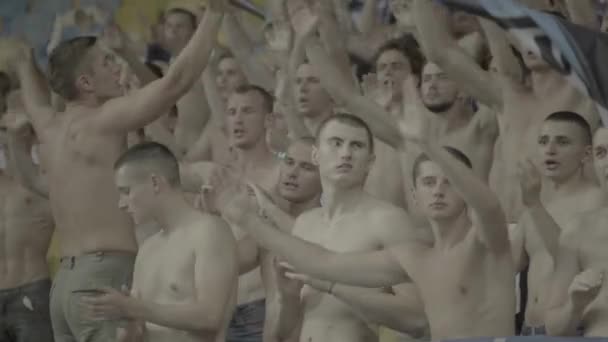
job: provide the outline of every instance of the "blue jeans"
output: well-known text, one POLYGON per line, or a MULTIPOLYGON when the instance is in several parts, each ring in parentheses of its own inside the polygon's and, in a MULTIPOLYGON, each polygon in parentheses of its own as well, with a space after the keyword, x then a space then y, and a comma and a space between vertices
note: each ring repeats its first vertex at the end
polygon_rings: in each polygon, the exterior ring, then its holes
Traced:
POLYGON ((265 318, 265 299, 262 299, 241 305, 236 308, 228 330, 227 338, 226 342, 262 342, 263 338, 263 330, 265 318))
POLYGON ((0 342, 53 342, 53 337, 49 309, 49 295, 51 287, 51 281, 47 279, 28 284, 17 288, 0 290, 0 342))

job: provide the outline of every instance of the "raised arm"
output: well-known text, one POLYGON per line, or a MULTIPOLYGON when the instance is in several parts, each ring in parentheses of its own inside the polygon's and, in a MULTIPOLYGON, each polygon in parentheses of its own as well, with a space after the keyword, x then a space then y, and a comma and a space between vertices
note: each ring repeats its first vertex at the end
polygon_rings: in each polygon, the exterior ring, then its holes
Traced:
POLYGON ((362 34, 367 34, 373 31, 375 27, 381 25, 378 19, 377 11, 378 5, 378 0, 366 0, 362 11, 360 27, 359 28, 362 34))
POLYGON ((318 70, 323 85, 332 96, 335 99, 343 103, 349 111, 365 120, 369 124, 372 131, 376 137, 392 147, 397 149, 401 147, 402 141, 401 137, 395 123, 389 121, 390 115, 382 107, 366 97, 360 94, 358 89, 352 85, 352 82, 342 73, 338 69, 327 55, 322 46, 312 38, 307 45, 307 54, 311 62, 318 70))
POLYGON ((414 78, 405 81, 404 88, 407 92, 407 97, 412 105, 407 108, 416 120, 401 121, 400 128, 404 140, 413 143, 418 144, 431 160, 437 163, 455 189, 474 212, 479 224, 476 227, 479 240, 487 247, 490 252, 501 255, 505 253, 510 253, 510 248, 506 218, 498 199, 489 187, 469 168, 461 162, 457 161, 444 147, 439 145, 437 137, 433 132, 431 120, 434 114, 427 110, 419 96, 414 78))
POLYGON ((345 28, 339 26, 334 8, 343 7, 343 4, 332 6, 330 1, 319 1, 319 28, 320 38, 329 56, 334 62, 340 72, 343 73, 346 78, 351 80, 351 84, 356 87, 351 70, 350 58, 348 54, 347 42, 348 32, 345 32, 345 28))
POLYGON ((100 130, 109 134, 123 134, 142 127, 158 118, 163 114, 169 111, 174 104, 199 80, 202 72, 206 66, 223 14, 224 0, 212 0, 205 13, 205 17, 188 44, 169 68, 165 76, 132 93, 132 94, 111 100, 105 103, 102 108, 102 112, 93 119, 100 130))
POLYGON ((506 36, 506 32, 500 28, 497 24, 486 19, 480 19, 479 20, 482 28, 485 34, 487 43, 489 47, 492 59, 497 68, 498 72, 514 82, 521 83, 523 78, 523 70, 522 66, 515 56, 506 36))
POLYGON ((33 50, 24 48, 23 53, 17 56, 17 72, 22 91, 21 91, 23 103, 25 107, 25 111, 32 123, 37 133, 42 134, 46 129, 50 123, 55 113, 51 103, 51 99, 50 92, 46 78, 42 74, 37 65, 33 54, 33 50))
MULTIPOLYGON (((370 287, 377 287, 390 286, 407 281, 407 275, 387 250, 362 253, 335 253, 316 245, 269 226, 259 216, 252 214, 245 214, 242 218, 242 222, 239 226, 248 232, 263 247, 275 253, 295 267, 299 271, 306 273, 318 278, 357 286, 370 287)), ((296 225, 307 225, 305 217, 309 214, 303 214, 296 221, 296 225)))
POLYGON ((501 83, 489 73, 484 71, 455 41, 450 33, 445 9, 427 0, 415 0, 414 7, 414 16, 418 32, 419 41, 428 59, 439 65, 451 78, 459 83, 468 94, 475 97, 480 101, 488 106, 501 111, 503 104, 501 83))
POLYGON ((253 43, 250 41, 248 33, 244 29, 233 10, 227 13, 224 20, 223 31, 226 35, 227 42, 236 59, 242 67, 245 74, 249 81, 260 86, 269 91, 274 89, 274 79, 271 71, 260 59, 256 53, 253 43))

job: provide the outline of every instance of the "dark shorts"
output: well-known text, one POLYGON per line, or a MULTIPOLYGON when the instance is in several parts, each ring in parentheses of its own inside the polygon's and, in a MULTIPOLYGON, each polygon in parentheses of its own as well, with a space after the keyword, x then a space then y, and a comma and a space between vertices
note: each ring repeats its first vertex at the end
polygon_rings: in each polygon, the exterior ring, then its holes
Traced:
POLYGON ((39 281, 11 289, 0 290, 0 341, 19 342, 52 342, 53 338, 49 310, 49 294, 51 287, 51 281, 47 279, 39 281))
POLYGON ((67 257, 61 258, 60 267, 55 277, 51 293, 50 309, 54 335, 56 342, 102 342, 115 341, 117 327, 123 322, 107 321, 91 321, 86 318, 81 301, 82 294, 74 293, 75 290, 96 289, 106 287, 110 287, 120 290, 123 285, 130 287, 135 258, 135 254, 99 252, 76 257, 67 257))
POLYGON ((253 302, 237 306, 233 317, 230 323, 226 341, 229 342, 263 342, 263 332, 265 317, 265 299, 261 299, 253 302))

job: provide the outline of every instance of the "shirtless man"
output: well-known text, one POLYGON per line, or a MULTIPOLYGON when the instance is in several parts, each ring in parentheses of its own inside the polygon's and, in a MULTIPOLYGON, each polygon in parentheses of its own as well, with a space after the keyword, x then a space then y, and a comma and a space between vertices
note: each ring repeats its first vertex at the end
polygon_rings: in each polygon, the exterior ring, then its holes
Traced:
MULTIPOLYGON (((608 235, 606 229, 608 222, 608 213, 605 207, 579 215, 574 222, 563 227, 564 231, 552 281, 552 286, 545 319, 548 334, 556 336, 572 336, 579 335, 581 326, 584 337, 608 337, 608 307, 606 299, 608 295, 608 288, 605 284, 608 256, 604 245, 608 242, 608 235)), ((595 132, 593 152, 595 171, 602 185, 603 191, 607 191, 608 159, 608 129, 600 128, 595 132)))
MULTIPOLYGON (((210 1, 205 18, 188 45, 176 59, 165 76, 126 96, 121 96, 121 89, 118 82, 119 70, 110 53, 106 51, 91 37, 83 37, 62 43, 53 52, 49 60, 50 82, 54 91, 62 96, 67 102, 66 112, 58 113, 51 107, 42 77, 37 69, 31 53, 15 56, 26 110, 44 147, 42 155, 48 156, 49 193, 59 241, 61 241, 61 268, 55 277, 51 297, 51 316, 56 341, 106 341, 115 335, 115 324, 111 322, 99 322, 83 319, 80 306, 71 291, 108 286, 118 288, 130 282, 137 247, 130 218, 116 207, 119 192, 112 186, 113 178, 112 164, 124 149, 128 132, 141 128, 168 112, 176 102, 199 78, 208 58, 221 20, 224 2, 210 1)), ((130 64, 133 68, 136 62, 129 59, 130 64)))
MULTIPOLYGON (((46 257, 53 232, 53 220, 48 200, 26 189, 20 182, 26 181, 19 176, 19 170, 15 165, 17 157, 27 159, 31 168, 34 168, 30 151, 34 137, 32 129, 24 119, 17 121, 15 115, 6 114, 3 119, 8 127, 8 149, 4 146, 7 164, 5 169, 0 171, 0 231, 0 305, 3 309, 3 316, 0 328, 0 338, 4 341, 44 342, 53 340, 49 309, 49 295, 51 284, 46 257)), ((8 110, 15 110, 9 104, 8 110)))
MULTIPOLYGON (((431 136, 424 119, 429 113, 419 113, 418 124, 401 124, 402 135, 409 142, 419 144, 426 154, 421 156, 414 166, 415 192, 418 203, 430 220, 435 243, 419 237, 411 226, 408 217, 399 211, 389 211, 377 202, 361 196, 347 179, 350 173, 356 173, 354 153, 351 166, 344 161, 334 161, 329 168, 326 152, 329 146, 344 146, 353 142, 334 138, 338 134, 329 125, 319 133, 315 156, 320 163, 322 172, 331 170, 336 181, 341 181, 341 191, 328 192, 324 189, 324 198, 329 199, 323 209, 298 217, 293 231, 310 231, 312 227, 332 227, 335 234, 339 225, 332 218, 334 212, 342 225, 368 232, 370 227, 378 228, 391 227, 400 229, 406 236, 406 240, 393 238, 387 249, 346 253, 344 249, 335 252, 299 239, 275 229, 250 225, 249 232, 263 246, 283 257, 297 270, 318 278, 354 285, 373 287, 394 285, 411 279, 419 290, 429 322, 432 339, 462 338, 512 335, 514 331, 513 317, 515 313, 513 283, 514 272, 505 217, 498 200, 487 187, 467 166, 472 166, 463 153, 451 148, 444 149, 436 144, 436 137, 431 136), (336 203, 333 196, 345 199, 343 203, 336 203), (467 207, 472 210, 473 220, 469 218, 467 207)), ((425 110, 421 101, 416 107, 421 111, 425 110)), ((293 278, 300 279, 305 276, 290 274, 293 278)), ((411 81, 409 87, 415 89, 415 83, 411 81)), ((362 148, 360 153, 370 153, 362 148)), ((333 292, 330 284, 328 291, 333 292)))
MULTIPOLYGON (((378 139, 382 141, 378 146, 378 162, 370 174, 368 182, 371 193, 399 205, 406 207, 416 221, 423 224, 422 218, 416 213, 417 209, 412 196, 410 177, 405 170, 411 169, 411 161, 418 155, 417 151, 408 151, 403 149, 403 142, 396 127, 396 120, 401 116, 402 105, 407 105, 406 96, 401 94, 403 80, 411 74, 418 76, 423 65, 417 45, 404 38, 405 42, 389 42, 379 50, 376 61, 378 93, 385 95, 376 96, 375 102, 360 94, 357 88, 353 88, 350 81, 341 75, 337 66, 329 57, 317 39, 310 37, 314 31, 314 25, 303 26, 298 29, 303 37, 308 37, 307 50, 308 57, 319 71, 323 84, 336 100, 343 103, 352 113, 366 119, 378 139), (399 154, 396 150, 407 153, 410 158, 399 159, 399 154)), ((473 117, 471 109, 461 96, 455 97, 458 93, 454 84, 448 80, 440 69, 431 64, 423 68, 427 75, 422 75, 422 85, 424 100, 431 104, 444 102, 447 107, 437 113, 446 118, 442 137, 453 138, 454 142, 448 140, 450 144, 465 148, 474 160, 475 169, 483 178, 487 179, 493 156, 493 145, 497 135, 496 120, 488 111, 481 110, 473 117), (442 113, 450 109, 450 113, 442 113), (453 106, 457 101, 459 105, 453 106)), ((310 10, 303 9, 297 14, 302 22, 313 22, 317 20, 310 10)))
MULTIPOLYGON (((483 71, 467 53, 457 45, 450 35, 442 9, 428 0, 415 0, 414 9, 420 40, 428 59, 438 64, 450 77, 461 85, 463 90, 500 114, 501 158, 494 170, 499 172, 493 185, 505 209, 509 222, 517 222, 523 209, 517 174, 517 166, 522 153, 528 157, 532 156, 535 137, 540 125, 548 114, 558 111, 572 111, 580 114, 589 122, 592 128, 598 127, 598 117, 592 101, 577 90, 558 72, 554 70, 545 62, 528 51, 521 51, 525 66, 530 70, 531 88, 522 86, 520 81, 483 71)), ((500 52, 492 51, 499 60, 507 60, 500 55, 512 51, 500 52)))
MULTIPOLYGON (((408 222, 408 217, 403 210, 373 197, 363 191, 363 183, 373 161, 373 138, 366 124, 357 117, 346 114, 337 114, 328 118, 320 127, 321 135, 313 151, 313 160, 319 167, 323 189, 323 207, 311 210, 299 216, 294 227, 293 234, 307 241, 319 244, 330 250, 347 252, 379 250, 407 238, 409 230, 401 227, 402 222, 408 222)), ((402 301, 379 290, 347 289, 333 295, 326 287, 320 291, 311 287, 304 288, 300 296, 301 284, 290 284, 284 279, 278 282, 284 286, 279 293, 282 308, 279 329, 283 337, 299 335, 299 341, 377 341, 378 337, 370 323, 378 323, 377 318, 392 312, 407 313, 408 308, 402 301), (370 313, 376 320, 365 317, 370 313)), ((237 219, 257 239, 256 228, 250 227, 261 225, 272 231, 276 229, 247 212, 240 212, 237 219)), ((418 312, 419 317, 424 315, 420 307, 408 309, 418 312)), ((415 323, 409 322, 411 331, 415 329, 415 323)))
MULTIPOLYGON (((219 164, 226 165, 230 164, 233 160, 228 139, 228 134, 226 130, 226 105, 231 94, 239 87, 247 84, 247 80, 232 54, 227 53, 221 56, 217 64, 217 70, 214 79, 210 80, 204 80, 205 90, 208 97, 208 101, 214 112, 212 118, 206 126, 201 135, 194 145, 188 152, 186 159, 192 161, 208 160, 219 164), (213 102, 218 100, 210 98, 212 96, 219 96, 219 103, 217 103, 217 108, 213 108, 213 102), (214 86, 216 93, 212 91, 214 86)), ((213 73, 213 70, 206 70, 203 78, 208 77, 207 73, 213 73)))
POLYGON ((115 183, 120 194, 119 207, 129 213, 137 224, 154 221, 164 228, 148 239, 140 248, 135 265, 131 296, 114 289, 102 289, 102 294, 82 298, 93 318, 107 320, 126 319, 130 320, 124 335, 143 334, 141 341, 159 342, 172 341, 207 341, 218 342, 226 340, 226 329, 236 301, 237 273, 237 255, 236 244, 227 224, 220 218, 199 212, 186 201, 180 188, 179 166, 175 157, 165 146, 152 142, 133 146, 115 162, 115 183))
MULTIPOLYGON (((311 160, 312 145, 314 144, 314 138, 301 138, 291 143, 281 161, 279 175, 276 185, 272 190, 271 197, 278 196, 283 200, 280 208, 269 198, 262 196, 267 200, 263 206, 264 210, 269 217, 273 217, 277 221, 281 221, 287 231, 291 231, 294 219, 305 211, 319 206, 321 191, 318 168, 311 160)), ((264 342, 284 341, 285 333, 280 327, 282 316, 286 311, 281 310, 282 294, 289 289, 281 285, 286 283, 277 280, 280 275, 275 270, 274 255, 258 247, 257 242, 247 235, 239 241, 239 256, 241 273, 250 271, 259 265, 266 296, 266 307, 264 329, 264 342)), ((242 215, 243 207, 228 211, 242 215)), ((228 214, 228 222, 233 221, 228 214)))
MULTIPOLYGON (((237 88, 228 99, 226 124, 229 140, 229 145, 233 148, 234 159, 229 166, 238 174, 261 187, 269 193, 273 190, 278 178, 278 161, 269 149, 265 139, 267 116, 271 113, 273 106, 273 100, 270 94, 260 87, 251 85, 246 85, 237 88)), ((246 339, 262 341, 265 310, 264 290, 259 269, 257 268, 239 277, 238 305, 229 329, 227 341, 239 341, 246 339)), ((232 228, 237 240, 241 240, 245 235, 239 226, 232 224, 232 228)))
POLYGON ((592 139, 590 127, 580 115, 570 112, 557 112, 548 116, 541 128, 538 138, 537 165, 542 174, 543 188, 551 188, 541 196, 541 177, 535 166, 530 161, 522 180, 523 203, 527 208, 512 234, 512 249, 515 260, 516 271, 521 272, 529 265, 528 278, 528 299, 522 335, 536 335, 545 334, 545 314, 549 295, 546 291, 549 286, 559 242, 560 230, 545 230, 547 220, 554 221, 563 228, 578 214, 596 209, 605 203, 603 191, 595 184, 584 177, 583 168, 590 156, 592 139), (544 244, 545 239, 550 243, 544 244))
MULTIPOLYGON (((476 175, 487 182, 493 159, 494 146, 498 133, 497 123, 494 114, 483 108, 474 113, 469 98, 462 94, 455 82, 449 79, 443 71, 434 63, 427 62, 422 70, 420 86, 420 95, 425 106, 435 122, 438 136, 442 143, 456 148, 462 151, 470 158, 476 175)), ((408 173, 404 173, 407 177, 404 181, 409 187, 406 193, 408 197, 408 210, 411 216, 416 219, 417 224, 425 221, 423 212, 416 204, 412 183, 408 173)), ((404 170, 411 170, 413 163, 421 151, 411 144, 402 148, 405 152, 402 157, 402 166, 404 170)), ((411 120, 408 106, 406 103, 403 113, 405 120, 411 120)), ((404 94, 403 97, 419 96, 416 94, 404 94)))

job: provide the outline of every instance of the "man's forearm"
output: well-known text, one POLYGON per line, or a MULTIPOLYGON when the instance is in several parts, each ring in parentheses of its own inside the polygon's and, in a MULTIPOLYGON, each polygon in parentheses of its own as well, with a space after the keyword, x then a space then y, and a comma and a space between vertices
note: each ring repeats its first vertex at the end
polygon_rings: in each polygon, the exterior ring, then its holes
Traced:
POLYGON ((254 55, 255 50, 251 41, 234 13, 227 13, 224 20, 224 27, 228 43, 235 57, 243 68, 243 70, 250 82, 260 86, 267 90, 271 90, 275 87, 271 71, 254 55))
POLYGON ((327 250, 317 245, 295 237, 290 234, 274 228, 256 214, 250 213, 245 213, 237 225, 245 230, 263 247, 277 254, 285 259, 299 270, 309 273, 313 273, 317 276, 324 279, 331 276, 332 272, 324 269, 323 266, 329 253, 327 250))
POLYGON ((128 313, 130 319, 140 320, 161 326, 178 330, 214 332, 221 329, 222 320, 217 318, 217 312, 212 315, 199 305, 195 304, 161 304, 130 298, 133 304, 131 309, 128 313))
POLYGON ((22 99, 28 116, 38 131, 41 127, 46 125, 51 118, 41 116, 42 109, 52 109, 50 92, 47 80, 37 66, 34 56, 30 51, 27 56, 26 60, 20 62, 17 67, 17 71, 22 91, 22 99))
POLYGON ((209 60, 211 51, 215 42, 223 16, 223 12, 207 8, 202 22, 197 29, 191 40, 176 58, 169 68, 165 77, 172 80, 175 85, 175 91, 179 94, 185 94, 200 77, 209 60))
POLYGON ((399 148, 402 142, 396 123, 389 122, 390 115, 386 113, 382 108, 360 94, 358 89, 337 68, 318 41, 311 40, 306 46, 307 55, 315 67, 319 69, 322 84, 333 97, 344 104, 353 114, 359 116, 369 124, 372 131, 375 136, 394 148, 399 148))
POLYGON ((497 208, 501 208, 498 200, 487 186, 466 166, 458 161, 452 156, 442 147, 435 142, 433 142, 424 147, 424 150, 428 155, 430 159, 437 163, 444 172, 455 188, 465 200, 466 203, 474 209, 481 215, 489 211, 493 211, 497 208))

